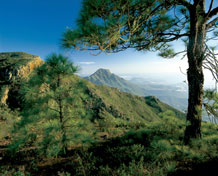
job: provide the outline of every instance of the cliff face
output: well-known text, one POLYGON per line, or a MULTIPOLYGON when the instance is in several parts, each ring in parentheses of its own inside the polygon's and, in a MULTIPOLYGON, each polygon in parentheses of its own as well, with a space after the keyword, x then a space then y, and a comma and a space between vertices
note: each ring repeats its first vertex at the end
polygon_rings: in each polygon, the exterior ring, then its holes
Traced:
POLYGON ((10 52, 8 53, 0 53, 0 104, 6 104, 11 108, 18 108, 19 106, 19 100, 18 92, 20 87, 21 81, 23 78, 27 78, 32 71, 43 63, 42 59, 38 56, 33 55, 22 52, 10 52), (16 99, 13 97, 17 97, 16 99))

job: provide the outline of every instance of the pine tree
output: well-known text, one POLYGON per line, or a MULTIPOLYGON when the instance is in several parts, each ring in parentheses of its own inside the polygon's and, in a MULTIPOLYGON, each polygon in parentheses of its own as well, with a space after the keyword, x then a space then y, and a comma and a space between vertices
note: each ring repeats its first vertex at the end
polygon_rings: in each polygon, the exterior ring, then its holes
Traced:
POLYGON ((71 63, 68 58, 61 55, 51 54, 46 60, 45 64, 36 69, 36 70, 26 84, 21 89, 24 96, 24 107, 21 116, 21 120, 16 125, 14 131, 14 138, 13 143, 10 147, 14 149, 18 149, 23 146, 33 145, 37 146, 40 152, 44 154, 54 156, 52 155, 66 154, 69 146, 72 142, 74 137, 77 133, 78 128, 85 122, 81 120, 85 115, 82 106, 82 99, 85 98, 83 90, 83 83, 78 81, 74 75, 78 68, 71 63))
POLYGON ((185 143, 189 142, 191 138, 201 138, 202 109, 204 77, 203 72, 203 67, 216 72, 218 68, 214 67, 218 63, 215 56, 214 49, 208 46, 208 41, 218 37, 218 32, 216 27, 218 23, 218 7, 213 8, 214 1, 210 0, 208 10, 205 9, 205 0, 144 0, 84 0, 80 16, 77 22, 79 28, 75 29, 67 29, 63 36, 62 45, 66 48, 71 48, 83 50, 90 50, 104 52, 118 52, 129 48, 133 48, 139 51, 160 51, 160 56, 167 58, 171 58, 183 53, 187 55, 189 67, 187 71, 187 76, 189 88, 189 95, 187 117, 188 124, 185 131, 185 143), (185 45, 184 51, 179 52, 175 52, 172 47, 171 42, 181 39, 185 45))

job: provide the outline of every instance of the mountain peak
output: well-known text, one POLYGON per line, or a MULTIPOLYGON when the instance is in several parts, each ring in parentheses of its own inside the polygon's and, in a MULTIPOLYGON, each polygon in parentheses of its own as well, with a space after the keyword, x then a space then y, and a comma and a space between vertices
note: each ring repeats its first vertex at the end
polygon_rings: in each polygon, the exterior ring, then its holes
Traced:
POLYGON ((143 91, 135 85, 120 77, 115 74, 110 72, 110 70, 106 69, 100 69, 96 71, 96 72, 89 76, 84 79, 86 79, 98 85, 105 85, 111 87, 117 88, 124 92, 127 92, 132 93, 137 92, 136 95, 140 95, 143 96, 145 95, 144 91, 143 91))
POLYGON ((118 76, 112 73, 111 73, 109 69, 105 69, 101 68, 96 71, 96 72, 89 76, 84 79, 86 79, 98 85, 106 85, 110 87, 114 87, 117 88, 124 87, 121 85, 125 84, 126 81, 122 78, 121 78, 118 76))
POLYGON ((97 70, 94 74, 112 74, 109 69, 108 69, 101 68, 97 70))

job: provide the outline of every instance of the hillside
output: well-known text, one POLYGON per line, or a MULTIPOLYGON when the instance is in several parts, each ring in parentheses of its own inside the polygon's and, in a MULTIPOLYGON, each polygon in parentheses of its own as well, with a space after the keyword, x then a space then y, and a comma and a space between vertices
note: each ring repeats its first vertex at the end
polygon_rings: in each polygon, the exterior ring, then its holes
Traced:
POLYGON ((97 110, 95 115, 95 117, 99 116, 102 118, 113 120, 119 119, 131 122, 144 123, 154 121, 159 119, 159 113, 164 112, 168 110, 173 110, 180 118, 185 116, 180 112, 166 104, 163 103, 158 99, 152 96, 144 97, 135 96, 129 93, 121 92, 116 88, 111 88, 104 86, 96 85, 90 82, 86 82, 87 87, 89 91, 89 96, 91 97, 91 101, 93 101, 91 109, 97 110))
POLYGON ((28 77, 31 72, 37 67, 43 63, 39 56, 37 56, 22 52, 9 52, 5 53, 0 53, 0 100, 0 104, 6 104, 10 106, 12 108, 17 108, 19 107, 18 103, 20 102, 18 95, 18 92, 20 85, 21 80, 28 77))
POLYGON ((132 80, 128 81, 112 73, 107 69, 100 69, 96 71, 96 72, 89 76, 84 78, 98 85, 104 85, 120 89, 121 91, 130 93, 134 95, 143 96, 153 96, 157 97, 162 101, 182 111, 186 110, 187 104, 187 92, 181 92, 177 86, 170 85, 154 84, 148 81, 144 80, 145 83, 141 82, 137 81, 139 80, 132 80))

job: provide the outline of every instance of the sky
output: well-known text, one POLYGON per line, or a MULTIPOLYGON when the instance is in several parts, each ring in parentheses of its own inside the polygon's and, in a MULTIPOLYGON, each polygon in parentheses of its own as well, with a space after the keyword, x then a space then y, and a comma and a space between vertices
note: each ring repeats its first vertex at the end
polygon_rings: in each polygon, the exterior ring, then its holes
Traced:
MULTIPOLYGON (((158 80, 162 80, 169 83, 184 82, 186 79, 187 60, 179 57, 172 59, 164 59, 159 57, 157 53, 145 52, 138 52, 134 50, 129 50, 114 54, 105 55, 104 53, 97 56, 94 56, 89 52, 70 50, 72 51, 61 49, 60 40, 67 27, 76 28, 76 19, 78 18, 80 9, 82 4, 82 0, 0 0, 0 52, 8 52, 21 51, 37 55, 44 59, 53 52, 59 53, 63 53, 71 58, 74 63, 80 66, 81 69, 79 73, 81 75, 88 75, 93 73, 99 68, 104 68, 108 69, 112 72, 128 79, 132 77, 149 77, 158 80)), ((205 81, 207 85, 213 85, 210 74, 207 71, 205 81)), ((178 42, 173 45, 177 49, 181 49, 183 44, 178 42)), ((215 6, 217 6, 218 2, 215 0, 215 6)))

